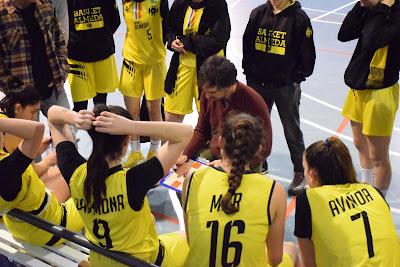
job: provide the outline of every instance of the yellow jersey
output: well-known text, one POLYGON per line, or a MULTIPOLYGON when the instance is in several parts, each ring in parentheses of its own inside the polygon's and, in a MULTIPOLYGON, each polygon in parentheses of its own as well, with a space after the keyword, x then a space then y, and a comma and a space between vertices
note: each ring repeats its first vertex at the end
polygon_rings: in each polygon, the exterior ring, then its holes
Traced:
POLYGON ((127 29, 123 50, 123 56, 124 58, 137 64, 148 65, 153 65, 165 61, 166 53, 166 48, 163 39, 163 32, 161 11, 162 5, 165 0, 152 0, 136 1, 132 0, 123 4, 123 14, 127 29))
MULTIPOLYGON (((2 145, 3 145, 2 149, 7 152, 9 153, 13 152, 22 140, 22 139, 16 136, 6 133, 4 133, 3 136, 2 145)), ((5 114, 0 112, 0 118, 10 118, 5 114)))
POLYGON ((275 183, 272 179, 258 173, 244 174, 240 185, 233 197, 235 205, 239 206, 239 211, 231 215, 225 214, 221 207, 221 199, 228 189, 228 174, 213 168, 203 168, 194 173, 189 184, 185 211, 188 217, 188 238, 190 250, 185 266, 269 266, 265 249, 267 236, 271 220, 269 210, 272 193, 275 183))
MULTIPOLYGON (((31 165, 22 173, 22 182, 21 189, 16 198, 12 201, 6 201, 0 198, 0 210, 5 211, 15 208, 27 212, 29 212, 54 224, 66 226, 67 219, 74 221, 69 223, 75 225, 71 230, 77 231, 83 228, 83 223, 79 216, 67 216, 67 214, 74 214, 72 205, 67 208, 59 204, 55 196, 49 191, 47 191, 43 182, 38 176, 31 165)), ((59 239, 54 239, 51 233, 41 230, 34 226, 14 218, 5 214, 3 217, 4 224, 14 237, 37 245, 44 245, 48 243, 50 246, 62 241, 59 239), (52 240, 56 242, 49 243, 52 240)), ((4 152, 0 154, 0 161, 9 156, 9 154, 4 152)))
POLYGON ((311 214, 312 240, 315 248, 316 260, 317 266, 350 266, 354 267, 363 266, 374 266, 391 267, 400 266, 400 246, 390 210, 387 204, 383 198, 375 188, 367 184, 357 184, 333 185, 327 185, 315 188, 307 189, 306 193, 309 203, 311 214))
MULTIPOLYGON (((139 211, 134 211, 130 206, 127 193, 126 174, 127 170, 120 169, 115 172, 106 178, 106 196, 103 197, 101 207, 97 209, 92 208, 92 203, 87 203, 84 196, 84 185, 87 173, 87 163, 84 163, 75 170, 71 178, 70 183, 71 195, 82 218, 85 226, 85 235, 88 240, 94 244, 110 250, 127 253, 144 260, 154 263, 157 257, 159 248, 159 240, 155 228, 154 222, 147 197, 144 199, 143 208, 139 211)), ((95 260, 99 262, 92 262, 93 266, 104 266, 101 261, 103 256, 96 254, 95 260)), ((106 258, 103 262, 107 262, 106 258)))

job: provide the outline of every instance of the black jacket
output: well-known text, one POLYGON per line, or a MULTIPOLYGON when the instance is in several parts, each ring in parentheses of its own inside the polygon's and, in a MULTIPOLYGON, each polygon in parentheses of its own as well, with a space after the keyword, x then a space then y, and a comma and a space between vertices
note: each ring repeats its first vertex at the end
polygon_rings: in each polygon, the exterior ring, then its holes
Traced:
POLYGON ((179 36, 184 45, 185 50, 192 52, 196 55, 196 59, 197 69, 199 69, 205 59, 212 55, 216 54, 222 49, 226 50, 227 43, 230 37, 230 32, 231 28, 229 15, 227 5, 225 0, 205 0, 200 3, 193 3, 189 0, 175 0, 170 10, 167 31, 167 45, 168 49, 174 52, 170 64, 165 82, 165 92, 170 93, 174 91, 179 63, 179 53, 172 50, 171 45, 177 36, 179 36), (193 8, 198 8, 204 6, 204 10, 200 22, 198 32, 187 36, 183 34, 183 24, 187 8, 189 5, 193 8))
POLYGON ((120 24, 120 19, 118 9, 115 0, 68 0, 69 24, 70 32, 68 46, 68 58, 85 62, 93 62, 105 59, 115 53, 115 47, 113 35, 120 24), (100 28, 95 28, 97 23, 102 20, 105 26, 100 28), (93 29, 87 30, 76 30, 83 26, 88 28, 93 27, 93 29))
POLYGON ((343 42, 358 39, 357 45, 344 76, 345 82, 350 88, 358 90, 369 89, 380 89, 388 87, 396 83, 399 79, 400 61, 400 2, 397 0, 391 8, 383 4, 379 4, 375 7, 370 9, 361 6, 359 1, 348 14, 345 18, 338 34, 338 39, 343 42), (367 82, 370 71, 370 64, 377 49, 387 46, 389 45, 383 83, 378 86, 368 86, 367 82))
POLYGON ((312 27, 309 18, 301 8, 300 3, 296 1, 293 4, 277 14, 273 14, 273 8, 269 2, 259 6, 252 11, 245 31, 243 37, 243 57, 242 66, 247 79, 248 80, 265 83, 270 86, 280 87, 295 82, 299 83, 312 74, 314 67, 316 58, 312 27))

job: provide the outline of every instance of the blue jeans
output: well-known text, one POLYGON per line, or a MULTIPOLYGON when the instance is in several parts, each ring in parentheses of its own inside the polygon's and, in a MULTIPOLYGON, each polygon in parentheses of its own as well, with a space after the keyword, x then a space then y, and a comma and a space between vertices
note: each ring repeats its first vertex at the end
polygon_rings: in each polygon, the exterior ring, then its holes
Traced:
POLYGON ((299 110, 301 94, 300 84, 294 83, 281 87, 271 87, 266 84, 257 82, 250 79, 247 79, 247 84, 258 92, 263 98, 269 108, 270 112, 275 102, 283 127, 286 141, 289 149, 292 162, 293 163, 295 172, 303 172, 304 170, 302 163, 303 155, 305 150, 303 134, 300 128, 300 123, 299 110))

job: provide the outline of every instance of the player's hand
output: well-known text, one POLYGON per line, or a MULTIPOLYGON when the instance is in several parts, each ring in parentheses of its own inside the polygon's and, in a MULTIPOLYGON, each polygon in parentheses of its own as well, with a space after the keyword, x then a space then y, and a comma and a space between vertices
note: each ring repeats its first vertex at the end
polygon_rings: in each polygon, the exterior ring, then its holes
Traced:
POLYGON ((208 166, 219 167, 223 166, 222 165, 222 161, 220 158, 219 160, 215 160, 211 162, 208 163, 208 166))
POLYGON ((179 176, 186 175, 189 171, 191 167, 191 163, 186 155, 181 155, 178 159, 175 165, 175 171, 179 176))
POLYGON ((96 131, 99 132, 106 133, 114 135, 123 135, 128 134, 127 128, 126 126, 133 122, 132 121, 124 117, 110 112, 104 111, 96 118, 97 119, 93 122, 93 126, 94 126, 96 131))
POLYGON ((38 153, 39 155, 43 153, 47 150, 49 146, 52 142, 52 141, 51 137, 45 137, 44 139, 43 137, 41 144, 38 149, 38 153))
POLYGON ((386 5, 390 7, 393 6, 393 5, 395 1, 396 0, 381 0, 381 3, 386 5))
POLYGON ((184 48, 184 44, 177 38, 172 42, 171 46, 174 51, 178 52, 183 54, 187 52, 186 51, 184 48))
POLYGON ((80 110, 75 118, 75 123, 74 121, 75 126, 79 129, 86 130, 90 130, 92 127, 93 121, 97 120, 96 119, 94 116, 94 114, 92 111, 84 110, 80 110))

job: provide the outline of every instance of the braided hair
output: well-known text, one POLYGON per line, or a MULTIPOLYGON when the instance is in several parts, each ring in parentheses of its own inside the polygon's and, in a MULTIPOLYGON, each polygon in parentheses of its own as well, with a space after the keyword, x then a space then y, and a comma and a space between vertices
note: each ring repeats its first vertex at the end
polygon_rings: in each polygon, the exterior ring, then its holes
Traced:
POLYGON ((228 180, 229 188, 226 194, 222 197, 221 204, 222 210, 227 214, 232 214, 238 211, 239 207, 232 202, 232 198, 241 183, 242 177, 245 171, 245 167, 253 158, 257 153, 263 144, 264 136, 264 127, 261 120, 244 113, 231 114, 222 124, 222 137, 224 141, 224 151, 231 164, 231 170, 228 176, 228 180))

